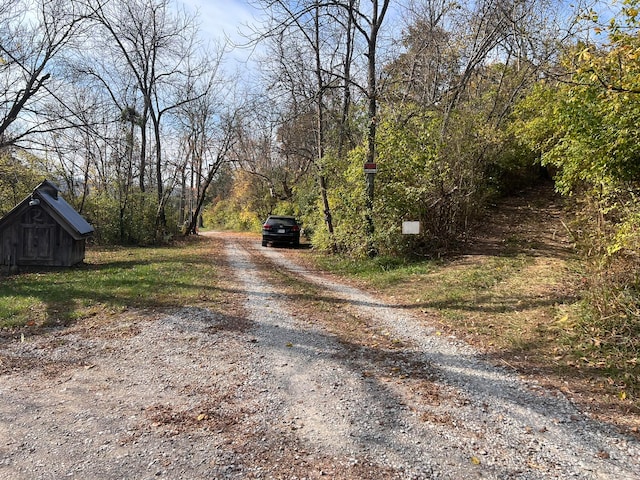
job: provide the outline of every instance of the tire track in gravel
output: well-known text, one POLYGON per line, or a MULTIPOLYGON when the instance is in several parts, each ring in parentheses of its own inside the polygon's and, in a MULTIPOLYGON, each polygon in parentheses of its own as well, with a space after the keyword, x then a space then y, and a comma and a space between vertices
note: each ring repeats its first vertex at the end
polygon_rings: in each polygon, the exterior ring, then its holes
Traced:
POLYGON ((337 469, 354 468, 359 462, 363 466, 359 471, 367 473, 353 478, 434 478, 433 463, 452 463, 457 477, 474 478, 451 453, 423 456, 428 446, 428 437, 421 437, 416 441, 409 432, 413 428, 411 414, 391 393, 340 360, 344 355, 343 348, 335 337, 308 323, 303 323, 295 316, 295 306, 262 278, 251 256, 256 254, 235 243, 228 242, 227 257, 247 293, 245 305, 249 318, 256 326, 253 332, 262 363, 255 368, 257 377, 253 382, 263 384, 263 401, 271 403, 271 419, 276 424, 287 426, 305 449, 317 455, 333 457, 337 469))
POLYGON ((240 255, 242 259, 235 267, 244 276, 247 290, 253 292, 247 299, 247 307, 268 352, 265 356, 273 364, 272 379, 282 412, 302 424, 299 435, 326 448, 336 445, 356 455, 365 455, 406 474, 403 478, 507 478, 540 479, 547 478, 640 479, 640 447, 635 439, 619 435, 612 427, 593 421, 576 409, 563 395, 540 388, 535 382, 526 382, 511 373, 487 363, 468 345, 435 335, 434 329, 392 305, 386 304, 360 290, 308 271, 281 250, 260 248, 257 242, 246 248, 259 251, 278 269, 285 269, 304 281, 322 287, 327 301, 341 302, 406 343, 405 354, 435 367, 443 390, 460 401, 452 401, 434 408, 432 418, 448 417, 452 421, 431 423, 428 411, 419 421, 411 412, 425 411, 425 405, 414 395, 415 406, 403 404, 411 395, 397 393, 371 378, 365 378, 348 363, 336 359, 341 344, 318 327, 308 327, 291 314, 295 306, 264 284, 253 272, 250 254, 232 246, 233 255, 240 255), (331 393, 333 379, 340 379, 335 392, 331 393))

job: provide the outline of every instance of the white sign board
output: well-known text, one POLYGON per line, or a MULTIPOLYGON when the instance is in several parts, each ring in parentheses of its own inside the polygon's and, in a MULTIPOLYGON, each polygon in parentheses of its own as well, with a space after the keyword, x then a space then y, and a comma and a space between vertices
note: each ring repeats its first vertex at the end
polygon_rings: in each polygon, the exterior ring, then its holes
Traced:
POLYGON ((416 235, 420 234, 420 222, 418 221, 403 221, 402 224, 402 234, 409 235, 416 235))

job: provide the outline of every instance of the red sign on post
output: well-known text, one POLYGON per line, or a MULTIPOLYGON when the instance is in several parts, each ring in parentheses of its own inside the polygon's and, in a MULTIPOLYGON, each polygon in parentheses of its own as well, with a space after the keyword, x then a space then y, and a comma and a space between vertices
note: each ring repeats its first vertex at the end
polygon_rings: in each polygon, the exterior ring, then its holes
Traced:
POLYGON ((375 163, 365 163, 364 166, 364 172, 367 173, 373 173, 373 174, 377 173, 377 164, 375 163))

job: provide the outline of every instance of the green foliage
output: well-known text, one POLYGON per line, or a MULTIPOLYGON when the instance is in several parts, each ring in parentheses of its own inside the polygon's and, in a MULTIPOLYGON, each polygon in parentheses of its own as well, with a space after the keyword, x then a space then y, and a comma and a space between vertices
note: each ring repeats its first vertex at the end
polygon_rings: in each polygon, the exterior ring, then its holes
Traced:
MULTIPOLYGON (((121 202, 111 191, 104 192, 96 189, 87 196, 84 203, 82 214, 96 229, 92 239, 94 243, 105 245, 150 245, 157 244, 156 229, 157 198, 155 192, 132 191, 122 209, 121 202)), ((0 216, 5 214, 32 192, 34 188, 46 178, 52 178, 51 174, 43 173, 33 165, 38 164, 37 159, 24 152, 20 152, 20 158, 9 155, 0 156, 0 216)), ((177 209, 169 204, 165 212, 168 228, 166 234, 169 238, 177 233, 177 209)), ((62 192, 66 200, 73 205, 78 205, 78 199, 72 197, 73 192, 62 192)))
POLYGON ((256 231, 260 230, 261 220, 255 213, 239 207, 239 205, 232 200, 221 200, 214 205, 206 209, 203 214, 205 228, 240 231, 256 231))
POLYGON ((441 115, 416 108, 398 119, 397 115, 385 117, 379 127, 379 166, 376 213, 382 240, 390 253, 404 253, 408 251, 425 250, 429 253, 456 240, 483 202, 487 187, 483 150, 490 142, 477 127, 481 119, 468 114, 453 114, 446 128, 441 115), (423 229, 423 234, 414 238, 403 238, 400 229, 402 220, 420 221, 423 229))
POLYGON ((629 258, 635 256, 640 255, 640 213, 636 206, 638 204, 634 194, 627 208, 627 212, 623 215, 624 221, 619 223, 610 243, 607 252, 607 256, 621 256, 629 258))
MULTIPOLYGON (((426 109, 416 105, 406 104, 393 110, 384 105, 379 118, 377 136, 377 156, 378 172, 375 177, 374 208, 373 216, 375 227, 374 244, 381 255, 409 255, 418 254, 437 255, 464 235, 470 222, 481 210, 487 198, 507 189, 502 182, 513 182, 516 177, 525 182, 534 176, 532 155, 503 130, 486 124, 486 112, 477 105, 465 107, 450 113, 446 123, 442 113, 426 109), (423 233, 416 236, 401 235, 402 220, 420 221, 423 233)), ((313 242, 315 246, 329 250, 334 243, 338 250, 359 257, 366 255, 365 178, 362 168, 365 156, 364 145, 351 151, 346 159, 327 157, 325 167, 330 176, 329 194, 332 207, 335 232, 333 239, 317 223, 313 242)))
POLYGON ((277 203, 272 210, 270 214, 279 215, 292 216, 299 217, 300 212, 297 204, 290 200, 282 201, 277 203))
POLYGON ((41 172, 29 164, 29 155, 23 155, 27 158, 22 160, 7 152, 0 152, 0 218, 7 213, 30 194, 37 185, 43 181, 46 176, 41 172))
MULTIPOLYGON (((640 39, 638 35, 637 0, 625 0, 620 17, 614 17, 607 28, 609 43, 599 45, 579 43, 563 59, 563 68, 572 73, 571 81, 562 84, 540 83, 527 99, 519 105, 514 129, 531 148, 539 152, 543 163, 558 168, 557 182, 559 190, 567 194, 586 190, 589 195, 603 199, 617 195, 620 185, 640 180, 640 144, 637 140, 640 129, 640 39)), ((596 22, 597 15, 591 15, 596 22)), ((597 26, 596 32, 603 31, 597 26)))
MULTIPOLYGON (((365 154, 364 147, 358 147, 349 153, 345 158, 341 159, 329 155, 325 158, 326 163, 324 167, 326 172, 336 172, 335 176, 331 176, 332 181, 329 185, 328 192, 328 198, 331 206, 334 235, 330 237, 324 224, 324 218, 320 215, 314 225, 313 245, 318 248, 329 251, 335 248, 341 252, 347 252, 356 257, 360 257, 366 254, 365 217, 365 183, 363 169, 365 154)), ((322 212, 321 199, 318 197, 318 212, 322 212)))
POLYGON ((229 193, 227 198, 217 200, 211 205, 204 209, 203 215, 205 228, 226 229, 241 231, 259 231, 262 222, 271 209, 269 192, 264 186, 257 182, 255 177, 246 172, 238 171, 235 175, 235 181, 229 193))
POLYGON ((630 366, 629 359, 637 359, 640 352, 640 258, 640 212, 637 201, 640 190, 640 144, 638 140, 640 132, 640 46, 637 0, 626 0, 620 17, 613 19, 607 28, 596 31, 607 32, 609 43, 598 45, 578 44, 564 60, 564 68, 573 72, 571 81, 563 84, 540 83, 518 107, 514 130, 529 147, 539 153, 542 161, 556 170, 556 186, 562 193, 574 195, 581 209, 573 231, 589 270, 585 280, 584 302, 572 338, 583 358, 594 356, 617 378, 622 371, 630 383, 640 381, 640 372, 636 364, 630 366))
POLYGON ((269 214, 294 216, 303 221, 307 234, 311 234, 315 230, 314 221, 316 217, 313 212, 317 195, 313 177, 308 177, 301 181, 301 185, 293 187, 292 191, 293 197, 286 200, 280 200, 271 196, 270 191, 260 182, 261 178, 238 170, 235 174, 235 181, 232 188, 227 192, 226 198, 218 198, 209 206, 205 210, 203 215, 206 228, 226 229, 240 231, 260 231, 263 222, 269 214))
POLYGON ((635 97, 607 91, 596 85, 588 86, 557 86, 544 84, 537 87, 531 95, 519 108, 520 120, 514 126, 531 148, 540 152, 542 163, 556 168, 558 172, 556 179, 558 189, 566 194, 588 190, 590 194, 605 197, 615 192, 620 183, 637 179, 640 172, 640 165, 637 161, 640 150, 637 140, 640 117, 640 104, 635 97))
POLYGON ((322 210, 319 204, 319 189, 317 185, 316 179, 309 175, 305 178, 301 180, 300 184, 293 189, 294 194, 292 214, 296 216, 302 224, 304 236, 308 238, 313 238, 318 233, 326 229, 321 212, 322 210))
MULTIPOLYGON (((157 199, 153 192, 139 192, 131 194, 124 209, 120 208, 120 203, 110 195, 98 193, 89 196, 85 204, 84 215, 89 222, 94 226, 95 230, 93 241, 98 244, 105 245, 152 245, 157 243, 155 222, 157 209, 157 199)), ((173 228, 166 232, 170 235, 177 234, 177 211, 169 205, 166 210, 167 222, 168 226, 173 228)))

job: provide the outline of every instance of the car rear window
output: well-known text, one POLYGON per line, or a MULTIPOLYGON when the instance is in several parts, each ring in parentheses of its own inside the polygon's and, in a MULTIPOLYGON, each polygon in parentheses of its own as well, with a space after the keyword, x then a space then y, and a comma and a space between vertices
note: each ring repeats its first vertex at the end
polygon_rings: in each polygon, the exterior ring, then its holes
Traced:
POLYGON ((281 225, 292 226, 297 225, 296 220, 292 218, 291 218, 272 217, 267 220, 267 224, 274 225, 283 224, 281 225))

